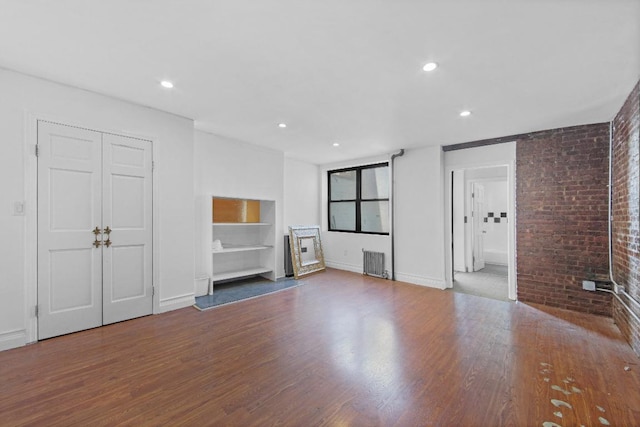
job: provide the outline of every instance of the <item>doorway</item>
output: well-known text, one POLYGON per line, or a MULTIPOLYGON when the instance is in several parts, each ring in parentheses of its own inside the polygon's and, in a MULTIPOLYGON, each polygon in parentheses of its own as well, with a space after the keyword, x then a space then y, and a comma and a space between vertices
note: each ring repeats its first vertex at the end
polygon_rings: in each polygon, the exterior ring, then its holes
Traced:
POLYGON ((509 300, 509 237, 510 217, 508 175, 508 166, 456 169, 451 172, 452 268, 452 289, 456 291, 502 300, 509 300))
POLYGON ((48 338, 151 314, 153 309, 152 255, 152 147, 150 141, 86 129, 45 121, 37 121, 37 309, 38 339, 48 338))

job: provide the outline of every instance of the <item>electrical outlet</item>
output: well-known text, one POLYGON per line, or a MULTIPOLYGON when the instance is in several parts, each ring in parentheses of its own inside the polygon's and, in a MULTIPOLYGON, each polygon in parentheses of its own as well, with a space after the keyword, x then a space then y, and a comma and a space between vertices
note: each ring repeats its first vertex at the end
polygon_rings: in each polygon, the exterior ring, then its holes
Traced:
POLYGON ((582 286, 583 290, 591 291, 595 291, 596 290, 596 286, 594 281, 587 280, 583 280, 582 282, 582 286))

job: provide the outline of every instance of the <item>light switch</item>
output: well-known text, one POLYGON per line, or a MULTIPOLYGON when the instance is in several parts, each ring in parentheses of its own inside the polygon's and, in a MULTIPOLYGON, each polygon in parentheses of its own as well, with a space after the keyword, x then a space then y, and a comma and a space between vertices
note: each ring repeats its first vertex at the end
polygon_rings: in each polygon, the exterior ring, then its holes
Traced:
POLYGON ((24 216, 25 214, 25 202, 23 201, 17 201, 13 202, 13 215, 16 216, 24 216))

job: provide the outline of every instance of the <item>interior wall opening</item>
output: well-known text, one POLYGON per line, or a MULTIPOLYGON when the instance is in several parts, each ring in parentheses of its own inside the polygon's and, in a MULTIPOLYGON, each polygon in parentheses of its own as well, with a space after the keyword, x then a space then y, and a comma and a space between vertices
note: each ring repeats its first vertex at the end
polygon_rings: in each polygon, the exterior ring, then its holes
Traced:
POLYGON ((502 166, 456 169, 451 171, 452 269, 451 273, 453 290, 506 301, 510 299, 509 284, 510 259, 509 252, 509 229, 513 220, 510 216, 509 198, 509 179, 508 166, 502 166))

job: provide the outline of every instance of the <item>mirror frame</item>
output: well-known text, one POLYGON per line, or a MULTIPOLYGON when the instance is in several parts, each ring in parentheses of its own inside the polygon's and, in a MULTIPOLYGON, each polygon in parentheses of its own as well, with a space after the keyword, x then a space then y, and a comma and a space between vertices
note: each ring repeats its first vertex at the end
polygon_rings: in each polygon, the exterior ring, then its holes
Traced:
POLYGON ((289 226, 289 233, 291 256, 294 272, 295 279, 308 274, 326 269, 320 235, 320 226, 315 226, 289 226), (302 258, 303 260, 300 241, 303 239, 313 239, 313 245, 315 252, 315 262, 307 262, 303 263, 302 258))

